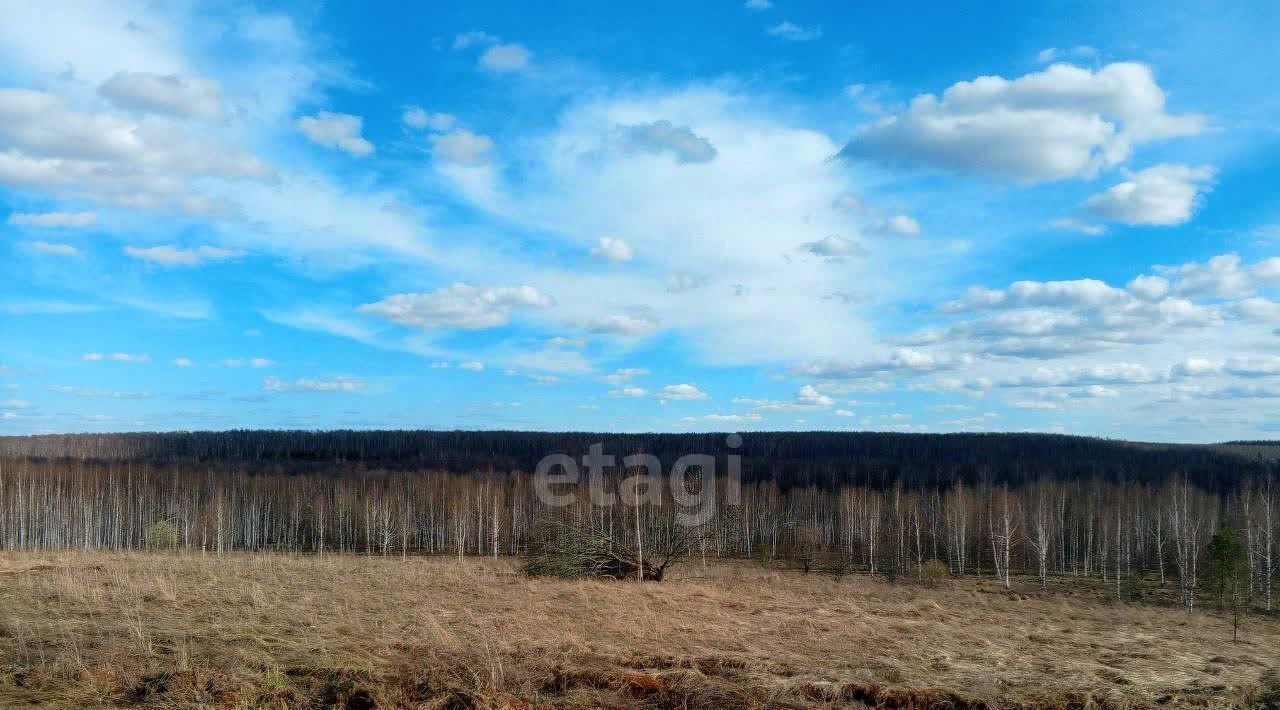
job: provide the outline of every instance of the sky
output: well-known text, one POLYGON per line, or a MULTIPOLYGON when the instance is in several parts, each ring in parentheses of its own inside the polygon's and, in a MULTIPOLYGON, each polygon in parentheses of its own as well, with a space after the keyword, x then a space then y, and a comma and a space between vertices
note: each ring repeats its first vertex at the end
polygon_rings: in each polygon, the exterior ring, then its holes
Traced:
POLYGON ((1273 66, 1280 5, 1269 2, 988 3, 831 3, 767 0, 690 3, 155 3, 126 0, 33 3, 3 0, 0 27, 0 433, 277 428, 391 428, 637 431, 870 430, 915 432, 1040 431, 1159 441, 1272 439, 1280 427, 1280 81, 1273 66))

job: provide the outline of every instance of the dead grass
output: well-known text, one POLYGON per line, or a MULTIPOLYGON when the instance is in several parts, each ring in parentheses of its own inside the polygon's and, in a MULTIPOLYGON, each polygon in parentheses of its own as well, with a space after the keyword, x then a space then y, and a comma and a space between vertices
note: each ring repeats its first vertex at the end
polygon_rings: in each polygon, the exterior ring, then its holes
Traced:
POLYGON ((139 704, 161 707, 805 707, 868 706, 908 708, 1059 707, 1067 708, 1242 707, 1265 669, 1280 666, 1280 620, 1251 617, 1238 644, 1231 644, 1229 624, 1220 617, 1145 604, 1117 605, 1095 583, 1075 583, 1043 593, 1029 583, 1011 595, 988 581, 950 580, 933 590, 852 575, 841 580, 739 564, 685 567, 661 585, 528 579, 517 574, 514 561, 260 555, 197 556, 154 554, 0 553, 0 706, 93 707, 139 704))

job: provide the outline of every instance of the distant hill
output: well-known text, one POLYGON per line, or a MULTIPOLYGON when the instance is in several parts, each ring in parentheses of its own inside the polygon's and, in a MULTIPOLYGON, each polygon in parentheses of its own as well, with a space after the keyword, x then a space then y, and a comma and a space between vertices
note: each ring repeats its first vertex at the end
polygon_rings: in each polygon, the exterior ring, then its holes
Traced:
POLYGON ((899 480, 908 485, 946 485, 959 481, 1015 484, 1036 479, 1072 480, 1085 478, 1155 484, 1181 474, 1210 490, 1227 490, 1242 476, 1271 475, 1280 469, 1280 441, 1230 442, 1209 445, 1161 444, 1050 434, 1004 433, 910 434, 874 432, 754 432, 743 434, 741 448, 729 449, 724 433, 668 434, 624 434, 573 432, 380 430, 296 431, 236 430, 219 432, 83 434, 0 437, 0 458, 76 460, 227 469, 256 473, 331 472, 336 475, 355 470, 437 470, 455 472, 533 470, 542 457, 563 452, 579 460, 593 443, 604 443, 604 453, 618 456, 640 452, 657 455, 667 467, 682 454, 705 453, 722 458, 729 453, 740 455, 746 481, 774 480, 784 488, 813 485, 828 488, 848 483, 883 487, 899 480))

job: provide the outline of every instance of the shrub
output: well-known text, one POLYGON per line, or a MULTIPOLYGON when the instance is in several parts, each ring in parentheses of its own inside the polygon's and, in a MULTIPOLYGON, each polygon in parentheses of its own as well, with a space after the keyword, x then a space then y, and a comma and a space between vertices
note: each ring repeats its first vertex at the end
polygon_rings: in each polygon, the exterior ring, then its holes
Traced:
POLYGON ((523 572, 530 576, 548 576, 564 578, 634 579, 641 575, 645 581, 661 581, 669 567, 683 559, 695 542, 698 531, 678 525, 662 526, 647 526, 644 532, 643 550, 637 548, 632 540, 625 539, 617 529, 610 531, 596 530, 581 524, 552 522, 537 529, 523 572))
POLYGON ((937 587, 945 580, 949 578, 950 574, 948 566, 939 560, 935 559, 930 559, 924 563, 921 573, 921 580, 924 585, 928 587, 937 587))
POLYGON ((851 561, 845 556, 835 553, 828 556, 821 560, 817 568, 820 572, 833 578, 838 582, 846 575, 852 572, 853 567, 851 561))
POLYGON ((156 521, 146 527, 144 534, 146 545, 149 549, 174 549, 178 543, 178 534, 175 528, 169 523, 165 521, 156 521))

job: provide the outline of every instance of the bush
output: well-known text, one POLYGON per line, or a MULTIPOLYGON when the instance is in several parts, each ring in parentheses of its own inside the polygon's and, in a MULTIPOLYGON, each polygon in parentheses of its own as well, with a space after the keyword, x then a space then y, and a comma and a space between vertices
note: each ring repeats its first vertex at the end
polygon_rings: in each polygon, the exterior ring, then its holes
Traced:
POLYGON ((695 540, 695 531, 678 525, 659 528, 647 527, 644 534, 643 557, 630 539, 625 541, 618 530, 608 531, 595 530, 580 524, 554 522, 539 527, 523 569, 526 575, 571 578, 634 579, 641 575, 645 581, 661 581, 669 567, 683 559, 688 553, 695 540))
POLYGON ((821 560, 817 568, 820 572, 833 578, 838 582, 845 576, 853 571, 853 566, 850 560, 845 556, 835 553, 828 556, 821 560))
POLYGON ((147 526, 144 532, 146 546, 150 549, 172 549, 178 546, 178 534, 175 528, 169 523, 165 521, 156 521, 147 526))
POLYGON ((921 574, 921 580, 924 585, 931 588, 939 586, 945 580, 949 578, 950 574, 948 566, 939 560, 935 559, 930 559, 924 563, 921 574))

